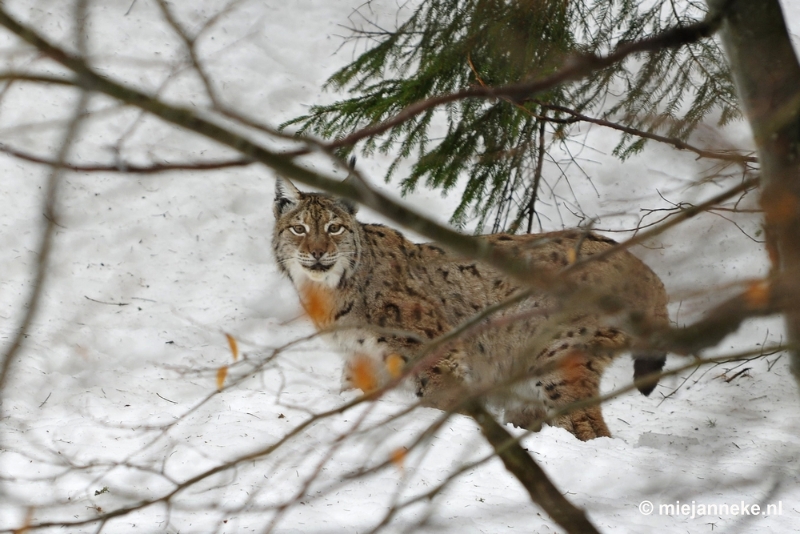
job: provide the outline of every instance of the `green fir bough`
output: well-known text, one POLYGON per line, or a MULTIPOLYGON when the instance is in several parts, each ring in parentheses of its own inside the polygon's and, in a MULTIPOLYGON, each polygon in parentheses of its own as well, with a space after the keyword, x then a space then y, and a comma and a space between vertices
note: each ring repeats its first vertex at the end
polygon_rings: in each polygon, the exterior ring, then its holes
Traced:
MULTIPOLYGON (((426 111, 380 135, 365 140, 360 149, 367 154, 375 150, 396 156, 386 176, 388 181, 403 158, 413 158, 412 174, 402 180, 403 193, 413 189, 423 180, 426 186, 447 192, 466 176, 464 194, 451 222, 462 226, 471 217, 477 217, 476 231, 531 230, 541 189, 543 164, 549 147, 568 136, 575 119, 548 106, 563 106, 639 129, 683 139, 712 111, 722 124, 738 116, 733 87, 716 39, 707 39, 694 44, 635 57, 596 72, 582 81, 566 84, 522 102, 470 98, 426 111), (432 135, 431 125, 442 117, 447 128, 432 135)), ((572 55, 582 53, 606 54, 621 42, 641 39, 677 25, 693 23, 706 16, 702 6, 686 0, 660 0, 643 9, 639 0, 426 0, 415 3, 411 16, 394 31, 354 32, 353 38, 369 38, 373 46, 331 77, 326 86, 350 92, 351 97, 327 106, 313 106, 309 113, 281 126, 299 126, 298 133, 313 133, 332 140, 391 118, 413 103, 476 85, 496 86, 544 77, 557 71, 572 55)), ((626 134, 614 152, 623 159, 641 150, 645 140, 626 134)), ((342 156, 355 149, 348 146, 342 156)))

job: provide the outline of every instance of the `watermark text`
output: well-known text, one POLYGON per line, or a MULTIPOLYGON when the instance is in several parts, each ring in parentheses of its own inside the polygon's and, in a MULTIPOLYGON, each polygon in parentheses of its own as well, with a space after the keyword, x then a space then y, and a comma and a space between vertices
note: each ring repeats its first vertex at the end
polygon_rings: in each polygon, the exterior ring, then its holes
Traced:
POLYGON ((675 501, 674 503, 667 503, 655 505, 650 501, 646 500, 639 503, 638 508, 643 515, 651 515, 655 513, 661 516, 686 516, 692 518, 707 516, 727 516, 782 515, 782 501, 769 504, 752 504, 742 501, 735 503, 706 504, 694 501, 688 502, 675 501))

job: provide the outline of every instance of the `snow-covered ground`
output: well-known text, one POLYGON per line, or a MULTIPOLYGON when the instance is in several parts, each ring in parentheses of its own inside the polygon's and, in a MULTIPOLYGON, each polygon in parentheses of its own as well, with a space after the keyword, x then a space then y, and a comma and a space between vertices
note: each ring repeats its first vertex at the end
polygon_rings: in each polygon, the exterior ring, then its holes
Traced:
MULTIPOLYGON (((426 408, 404 414, 413 399, 404 391, 314 422, 267 455, 267 451, 314 414, 339 407, 357 395, 339 391, 342 358, 317 338, 295 344, 274 356, 274 349, 314 333, 288 281, 279 275, 271 253, 273 173, 254 165, 210 172, 139 175, 69 173, 63 178, 52 261, 40 310, 15 361, 0 404, 0 532, 44 522, 75 524, 52 532, 97 532, 98 523, 79 523, 171 493, 176 484, 236 459, 235 467, 212 474, 171 498, 108 520, 102 532, 265 532, 367 532, 381 522, 391 507, 431 491, 462 466, 468 467, 439 494, 401 509, 386 531, 549 532, 558 530, 496 459, 469 467, 490 452, 473 421, 457 414, 401 461, 356 478, 352 475, 384 462, 415 441, 442 414, 426 408), (244 357, 234 362, 225 333, 236 338, 244 357), (218 368, 229 365, 224 391, 217 392, 218 368), (275 509, 292 502, 277 519, 275 509)), ((603 409, 614 437, 582 443, 563 430, 548 427, 523 442, 561 490, 604 532, 785 532, 800 529, 800 399, 785 358, 777 354, 740 365, 728 364, 666 379, 649 399, 633 392, 613 400, 603 409), (659 505, 780 505, 778 514, 661 515, 659 505), (642 500, 656 505, 650 516, 639 511, 642 500)), ((353 56, 343 27, 371 17, 392 25, 399 5, 393 0, 242 1, 205 33, 199 50, 224 101, 253 118, 274 126, 338 95, 320 92, 323 81, 353 56)), ((564 147, 577 155, 592 184, 573 165, 567 167, 571 187, 584 212, 601 216, 598 228, 630 228, 645 209, 664 208, 665 201, 698 203, 727 184, 690 187, 711 165, 663 146, 649 146, 645 153, 622 164, 610 156, 616 137, 607 130, 585 127, 564 147)), ((725 294, 727 284, 765 274, 767 264, 758 235, 757 215, 706 214, 634 251, 662 277, 671 293, 671 320, 684 325, 725 294)), ((184 51, 152 0, 95 1, 87 26, 98 69, 176 102, 200 107, 208 103, 201 86, 187 68, 184 51)), ((47 168, 0 156, 0 336, 5 350, 18 329, 37 262, 47 168)), ((70 160, 82 163, 113 162, 115 150, 137 163, 231 157, 228 151, 98 96, 70 160)), ((76 98, 62 89, 17 83, 0 99, 0 143, 52 157, 76 98)), ((56 40, 73 32, 71 8, 65 1, 5 1, 3 5, 56 40)), ((710 354, 736 353, 782 340, 780 320, 750 321, 710 354)), ((179 18, 192 33, 224 7, 225 1, 175 2, 179 18)), ((27 53, 3 30, 0 37, 4 66, 53 70, 48 60, 27 53)), ((456 202, 421 189, 406 199, 418 209, 444 222, 456 202)), ((747 127, 740 124, 721 133, 708 126, 694 137, 697 144, 748 146, 747 127)), ((391 195, 396 187, 379 180, 391 159, 378 156, 361 160, 360 169, 391 195)), ((605 392, 627 384, 631 373, 630 360, 621 357, 604 379, 605 392)), ((563 206, 545 206, 547 230, 578 223, 563 206)), ((800 34, 800 5, 784 0, 791 29, 800 34)), ((550 182, 569 200, 567 183, 551 165, 550 182)), ((381 219, 362 209, 362 221, 381 219)), ((752 193, 742 205, 755 206, 752 193)))

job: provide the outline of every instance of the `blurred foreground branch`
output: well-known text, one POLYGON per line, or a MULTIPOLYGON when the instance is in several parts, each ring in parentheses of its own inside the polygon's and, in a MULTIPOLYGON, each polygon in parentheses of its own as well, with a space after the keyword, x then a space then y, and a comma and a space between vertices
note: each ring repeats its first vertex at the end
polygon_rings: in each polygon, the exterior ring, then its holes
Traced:
MULTIPOLYGON (((798 281, 800 270, 800 66, 784 20, 780 3, 776 0, 753 2, 745 0, 708 0, 709 6, 725 12, 721 32, 721 38, 733 72, 738 94, 754 135, 762 168, 762 187, 761 204, 764 211, 767 246, 774 271, 798 281)), ((800 340, 800 306, 796 305, 800 292, 795 285, 784 289, 791 291, 795 305, 785 310, 785 317, 791 341, 800 340)), ((793 351, 791 368, 800 386, 800 351, 793 351)))
POLYGON ((254 160, 243 158, 224 160, 197 162, 197 161, 178 163, 155 163, 148 165, 142 165, 125 162, 120 162, 112 164, 95 164, 91 165, 62 162, 48 158, 39 156, 0 144, 0 152, 7 154, 22 160, 43 165, 52 166, 75 172, 115 172, 133 174, 151 174, 174 171, 196 171, 217 170, 226 168, 247 166, 253 164, 254 160))
POLYGON ((565 498, 530 455, 478 402, 474 401, 467 406, 466 410, 478 423, 485 438, 491 445, 506 467, 522 484, 530 495, 532 501, 542 507, 567 533, 599 533, 593 524, 589 521, 584 512, 573 505, 565 498))

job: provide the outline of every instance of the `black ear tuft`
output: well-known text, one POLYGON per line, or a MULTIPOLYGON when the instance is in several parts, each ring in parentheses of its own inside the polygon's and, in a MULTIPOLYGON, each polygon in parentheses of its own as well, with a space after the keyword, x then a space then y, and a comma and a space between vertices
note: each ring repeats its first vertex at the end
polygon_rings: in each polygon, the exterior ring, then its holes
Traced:
POLYGON ((347 199, 337 199, 337 205, 342 209, 351 215, 355 215, 358 210, 358 205, 354 201, 347 199))
POLYGON ((286 212, 296 206, 300 200, 301 194, 299 190, 290 182, 280 177, 276 179, 274 210, 275 217, 278 218, 286 212))

